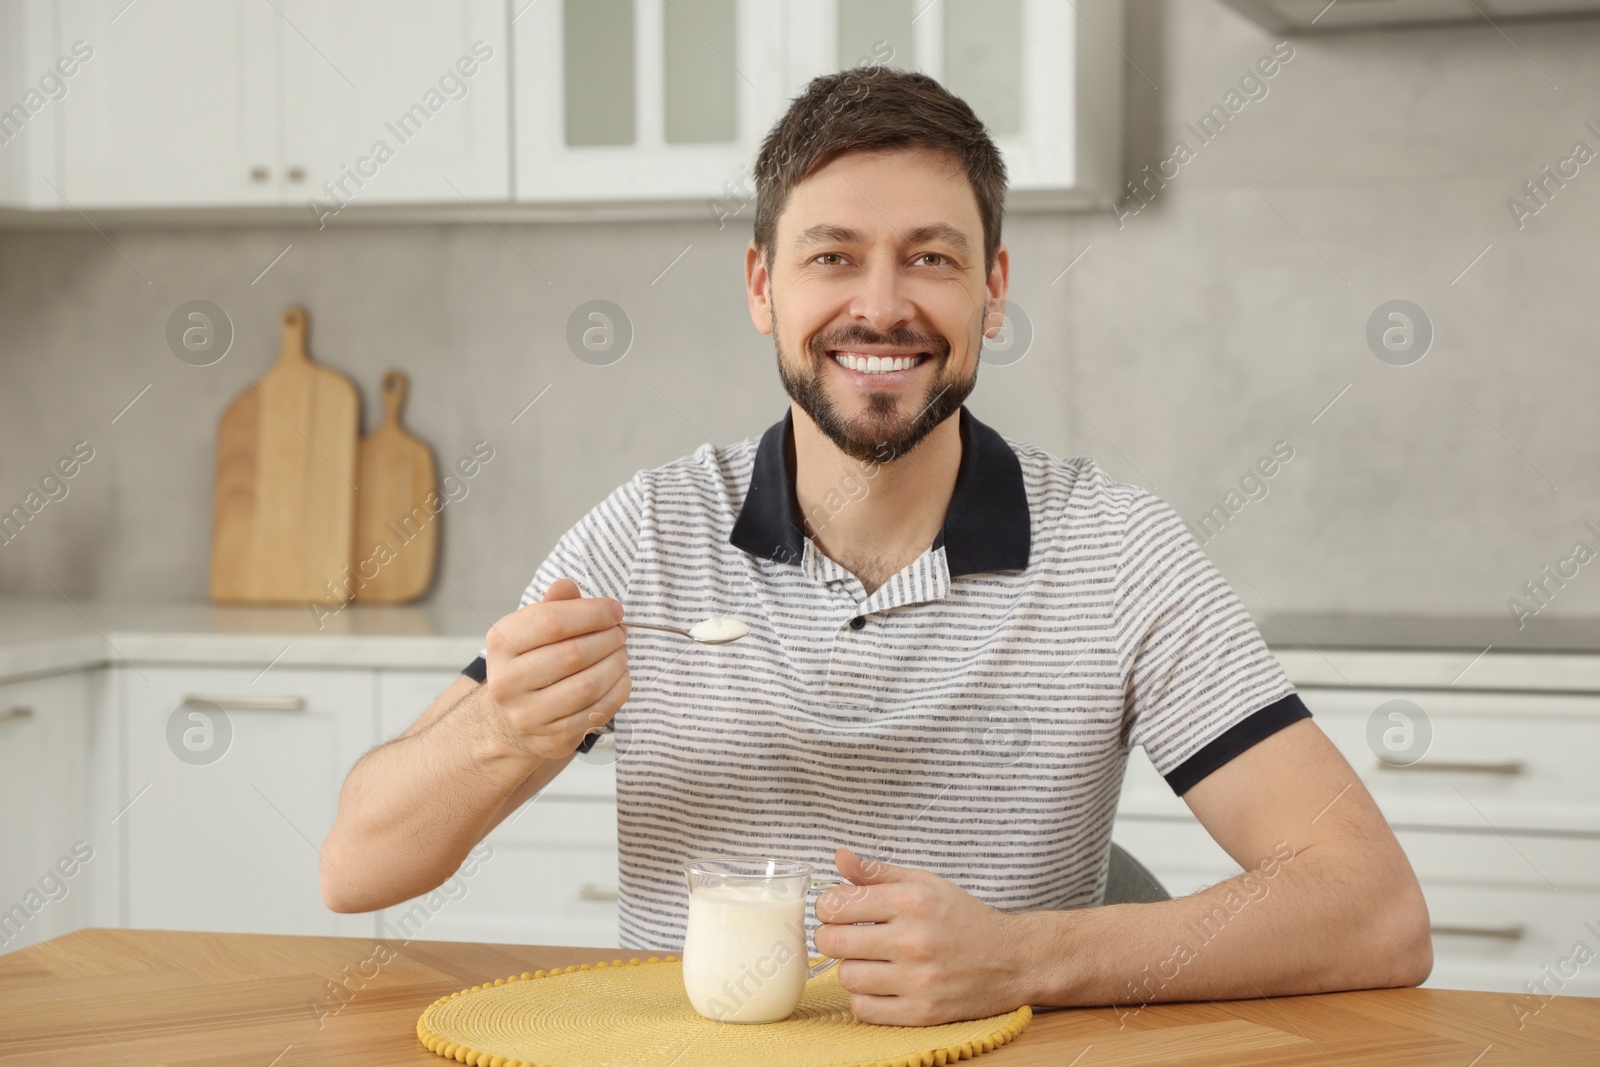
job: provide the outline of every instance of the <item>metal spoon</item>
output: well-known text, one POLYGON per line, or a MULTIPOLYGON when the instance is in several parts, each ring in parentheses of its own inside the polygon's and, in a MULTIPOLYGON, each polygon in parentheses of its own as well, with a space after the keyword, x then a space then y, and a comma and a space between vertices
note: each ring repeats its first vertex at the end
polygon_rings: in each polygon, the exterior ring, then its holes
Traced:
POLYGON ((741 623, 739 625, 740 632, 726 636, 706 637, 697 637, 691 631, 673 627, 639 623, 624 619, 620 625, 661 631, 675 634, 701 643, 714 645, 730 643, 748 635, 748 627, 741 623))

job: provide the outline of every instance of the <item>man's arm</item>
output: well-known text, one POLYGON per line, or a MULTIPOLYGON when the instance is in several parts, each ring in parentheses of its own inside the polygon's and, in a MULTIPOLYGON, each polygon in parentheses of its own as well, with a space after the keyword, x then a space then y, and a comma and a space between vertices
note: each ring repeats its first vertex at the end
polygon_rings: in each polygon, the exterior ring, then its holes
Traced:
POLYGON ((1070 1005, 1241 998, 1420 984, 1431 973, 1432 953, 1427 907, 1414 872, 1390 828, 1354 770, 1312 720, 1300 720, 1256 744, 1198 782, 1183 797, 1205 828, 1246 872, 1192 895, 1171 901, 1017 916, 1037 929, 1041 941, 1070 951, 1031 953, 1023 968, 1035 976, 1028 992, 1031 1003, 1070 1005))
POLYGON ((619 602, 606 598, 582 598, 574 582, 557 580, 542 600, 501 618, 486 635, 488 681, 481 685, 466 677, 457 679, 402 736, 371 751, 356 764, 344 784, 335 823, 322 847, 321 882, 325 905, 339 912, 369 911, 404 901, 443 884, 485 834, 564 769, 586 733, 614 717, 631 692, 619 602))
POLYGON ((858 885, 830 891, 818 899, 817 951, 843 958, 839 973, 858 1018, 897 1025, 926 1025, 1005 1012, 1023 1004, 1074 1006, 1239 998, 1416 984, 1426 979, 1433 963, 1426 905, 1407 858, 1354 770, 1311 720, 1301 720, 1264 739, 1204 778, 1184 795, 1194 813, 1246 872, 1188 897, 1163 902, 1016 913, 1000 912, 931 872, 898 867, 839 850, 838 869, 858 885))

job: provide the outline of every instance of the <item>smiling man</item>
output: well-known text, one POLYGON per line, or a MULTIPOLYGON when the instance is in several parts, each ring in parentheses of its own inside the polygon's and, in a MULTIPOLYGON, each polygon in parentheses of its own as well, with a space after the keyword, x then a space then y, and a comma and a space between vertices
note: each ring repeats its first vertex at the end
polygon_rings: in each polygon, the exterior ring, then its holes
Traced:
POLYGON ((814 80, 761 146, 755 235, 746 252, 747 303, 757 329, 772 335, 790 410, 764 433, 636 474, 562 536, 512 611, 487 632, 483 653, 403 736, 369 753, 352 771, 324 851, 323 896, 342 912, 385 907, 442 884, 478 840, 593 744, 597 726, 615 732, 622 946, 637 950, 680 951, 688 902, 680 864, 691 857, 757 854, 804 860, 857 883, 821 895, 809 924, 819 951, 844 958, 838 976, 863 1020, 923 1025, 1037 1005, 1099 1005, 1266 995, 1420 983, 1432 967, 1426 908, 1410 865, 1359 779, 1315 724, 1238 600, 1169 506, 1142 489, 1114 481, 1089 457, 1064 460, 1001 435, 968 412, 983 340, 1002 322, 1010 262, 1000 236, 1006 176, 1000 154, 970 109, 928 77, 885 68, 862 68, 814 80), (1139 746, 1244 874, 1180 900, 1102 906, 1110 833, 1129 749, 1139 746), (750 636, 717 648, 619 624, 625 602, 631 617, 685 627, 711 615, 746 620, 750 636))

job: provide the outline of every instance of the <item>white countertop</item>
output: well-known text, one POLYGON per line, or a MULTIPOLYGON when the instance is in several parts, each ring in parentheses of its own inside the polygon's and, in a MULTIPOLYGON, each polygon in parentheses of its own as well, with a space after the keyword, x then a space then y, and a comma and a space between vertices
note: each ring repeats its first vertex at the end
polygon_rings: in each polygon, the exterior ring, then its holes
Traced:
MULTIPOLYGON (((67 599, 56 597, 0 597, 0 680, 83 668, 110 663, 261 665, 271 662, 293 666, 461 669, 474 659, 491 621, 458 598, 439 604, 388 606, 351 605, 320 620, 305 606, 220 606, 203 602, 169 603, 67 599)), ((1299 615, 1288 618, 1269 613, 1255 618, 1272 649, 1456 650, 1475 655, 1491 644, 1497 653, 1600 653, 1600 619, 1538 619, 1521 630, 1508 618, 1299 615)))
POLYGON ((320 622, 304 606, 220 606, 207 603, 137 603, 56 598, 0 598, 0 679, 54 673, 112 663, 265 665, 275 660, 280 665, 339 667, 394 667, 418 669, 463 669, 477 654, 490 623, 467 605, 446 608, 435 605, 381 606, 350 605, 320 622))

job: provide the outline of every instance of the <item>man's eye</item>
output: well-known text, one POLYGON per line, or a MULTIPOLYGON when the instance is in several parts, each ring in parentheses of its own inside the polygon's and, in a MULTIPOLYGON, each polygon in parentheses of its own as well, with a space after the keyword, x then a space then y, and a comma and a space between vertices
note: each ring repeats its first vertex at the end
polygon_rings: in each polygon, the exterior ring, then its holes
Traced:
POLYGON ((842 254, 834 253, 824 253, 814 257, 814 262, 818 262, 826 260, 831 260, 842 261, 842 254))
POLYGON ((950 261, 947 257, 939 253, 925 253, 917 257, 921 260, 933 259, 941 261, 933 265, 939 266, 948 265, 950 261))

